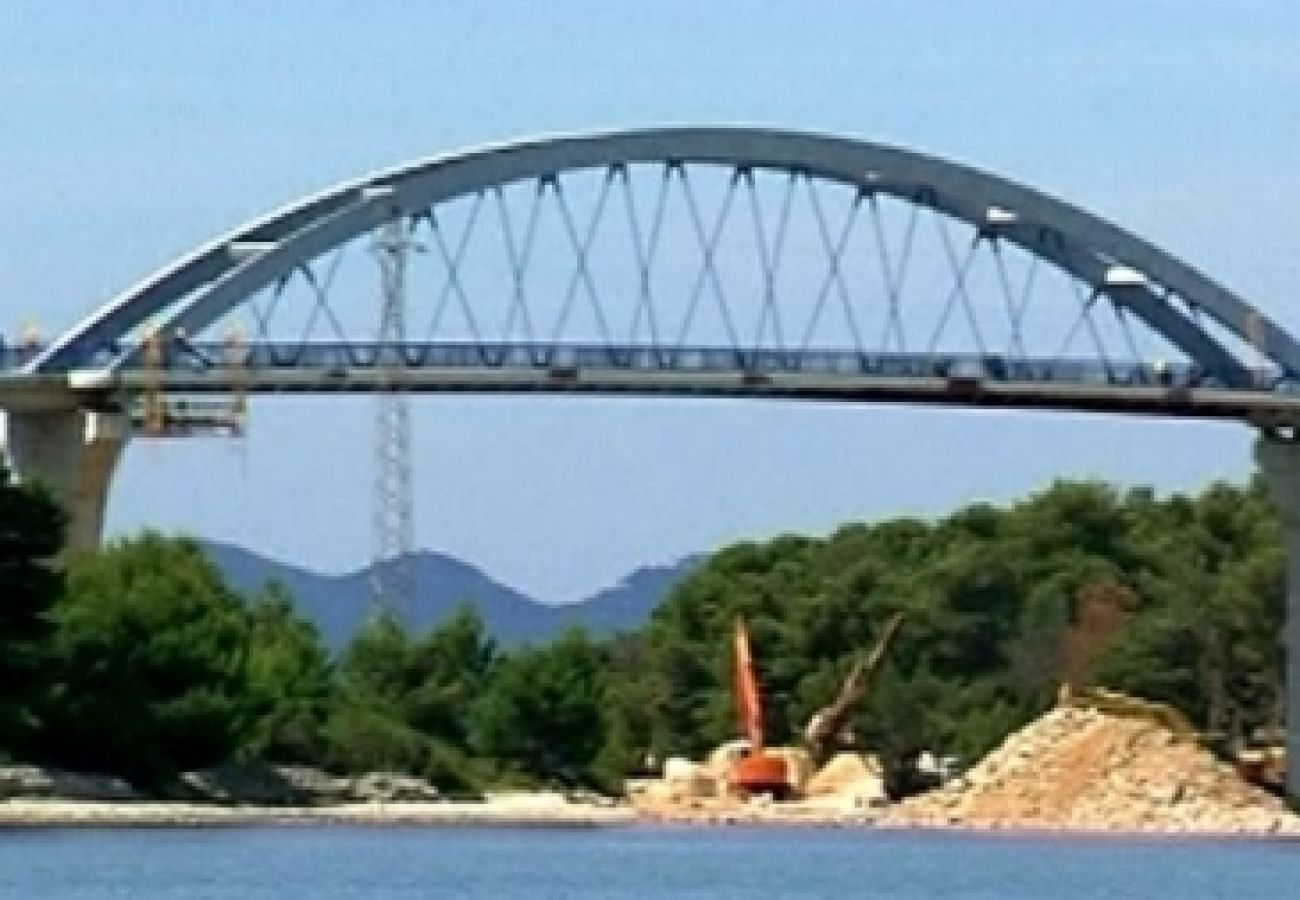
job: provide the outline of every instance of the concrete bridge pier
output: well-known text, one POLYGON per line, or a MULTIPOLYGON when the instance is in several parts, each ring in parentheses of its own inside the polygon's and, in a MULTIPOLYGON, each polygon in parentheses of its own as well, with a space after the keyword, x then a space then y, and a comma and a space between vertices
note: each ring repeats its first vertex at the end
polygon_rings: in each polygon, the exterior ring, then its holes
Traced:
POLYGON ((12 470, 21 481, 40 480, 63 505, 68 517, 67 546, 72 551, 95 548, 100 542, 112 476, 129 435, 129 424, 122 414, 80 410, 55 411, 10 411, 7 416, 6 456, 12 470))
POLYGON ((1285 622, 1286 672, 1285 676, 1287 728, 1287 793, 1294 800, 1300 800, 1300 439, 1267 433, 1260 436, 1256 445, 1256 458, 1282 517, 1287 564, 1286 579, 1286 617, 1285 622))

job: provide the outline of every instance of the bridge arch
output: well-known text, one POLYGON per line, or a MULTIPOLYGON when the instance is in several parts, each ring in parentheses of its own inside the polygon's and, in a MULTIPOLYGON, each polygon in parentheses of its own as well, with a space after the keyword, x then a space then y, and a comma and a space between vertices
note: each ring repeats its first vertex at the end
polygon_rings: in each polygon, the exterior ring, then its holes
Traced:
POLYGON ((123 339, 147 325, 163 334, 196 334, 261 290, 330 250, 401 217, 417 216, 440 203, 504 185, 584 169, 616 170, 637 163, 712 164, 730 167, 741 177, 756 169, 789 172, 850 186, 865 195, 891 197, 931 209, 1019 247, 1079 280, 1140 320, 1227 387, 1247 386, 1253 377, 1241 347, 1248 348, 1286 377, 1300 375, 1300 344, 1258 309, 1182 260, 1106 220, 1026 186, 963 165, 903 149, 842 137, 756 128, 681 127, 626 131, 528 140, 436 157, 370 175, 290 204, 207 243, 129 288, 57 339, 26 367, 33 373, 62 372, 93 365, 117 370, 138 358, 139 346, 126 346, 123 339), (1222 337, 1231 335, 1240 347, 1229 347, 1222 337))

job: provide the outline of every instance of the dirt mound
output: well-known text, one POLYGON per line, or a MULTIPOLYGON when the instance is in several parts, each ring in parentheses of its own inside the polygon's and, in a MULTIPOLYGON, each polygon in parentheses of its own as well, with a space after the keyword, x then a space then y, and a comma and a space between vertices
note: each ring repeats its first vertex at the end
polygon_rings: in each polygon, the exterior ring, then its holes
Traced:
POLYGON ((850 792, 864 784, 874 787, 882 785, 882 776, 878 762, 873 758, 865 758, 859 754, 849 753, 838 753, 807 782, 804 792, 809 797, 850 792))
POLYGON ((1191 741, 1155 722, 1085 708, 1059 707, 1013 735, 963 777, 934 792, 915 797, 885 812, 884 823, 904 826, 945 825, 1006 828, 1223 833, 1300 833, 1300 818, 1290 813, 1279 799, 1244 782, 1233 769, 1191 741))

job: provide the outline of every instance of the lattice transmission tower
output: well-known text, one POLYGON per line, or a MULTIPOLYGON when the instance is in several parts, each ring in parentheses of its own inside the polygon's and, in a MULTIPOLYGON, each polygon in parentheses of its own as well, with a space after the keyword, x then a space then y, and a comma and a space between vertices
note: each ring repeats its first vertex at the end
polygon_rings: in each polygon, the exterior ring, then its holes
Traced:
POLYGON ((400 388, 401 355, 406 336, 406 270, 409 253, 418 248, 399 218, 394 218, 376 232, 372 248, 380 266, 381 302, 377 342, 384 389, 378 396, 375 429, 375 472, 373 506, 373 551, 371 571, 371 614, 391 614, 403 619, 411 613, 414 590, 413 569, 414 533, 413 466, 409 398, 400 388))

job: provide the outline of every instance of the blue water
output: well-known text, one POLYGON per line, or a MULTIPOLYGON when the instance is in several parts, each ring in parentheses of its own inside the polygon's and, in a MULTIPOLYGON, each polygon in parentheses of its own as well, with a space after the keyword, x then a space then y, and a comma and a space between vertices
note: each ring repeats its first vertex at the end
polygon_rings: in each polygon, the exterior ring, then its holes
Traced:
POLYGON ((1152 840, 1138 841, 887 833, 853 830, 692 829, 637 827, 603 830, 306 828, 292 829, 44 831, 0 833, 0 897, 11 898, 340 898, 490 897, 495 898, 895 898, 914 900, 954 897, 1005 900, 1067 898, 1283 899, 1300 896, 1300 844, 1152 840))

